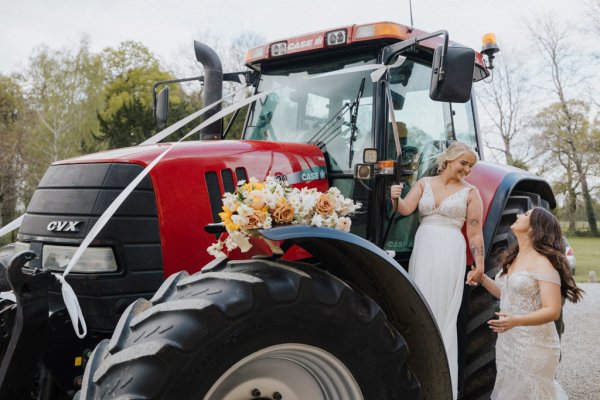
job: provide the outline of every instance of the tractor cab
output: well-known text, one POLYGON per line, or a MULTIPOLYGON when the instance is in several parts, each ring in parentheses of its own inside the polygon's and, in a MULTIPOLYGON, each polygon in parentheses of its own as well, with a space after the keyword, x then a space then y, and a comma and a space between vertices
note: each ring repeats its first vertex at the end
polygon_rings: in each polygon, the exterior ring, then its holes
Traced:
POLYGON ((246 64, 256 73, 256 93, 269 93, 260 101, 254 102, 250 107, 242 137, 246 140, 260 140, 314 144, 321 149, 325 157, 330 184, 339 188, 345 196, 361 201, 363 213, 354 217, 351 231, 389 250, 409 256, 413 245, 414 233, 418 225, 417 216, 397 217, 387 235, 391 205, 386 195, 390 184, 402 179, 407 191, 419 178, 432 174, 436 155, 445 149, 451 140, 461 140, 479 150, 480 141, 473 104, 470 95, 472 81, 484 79, 488 72, 474 51, 453 44, 449 45, 447 33, 443 31, 432 34, 411 31, 405 26, 389 23, 358 25, 272 43, 249 51, 246 64), (440 79, 440 68, 446 76, 440 79))

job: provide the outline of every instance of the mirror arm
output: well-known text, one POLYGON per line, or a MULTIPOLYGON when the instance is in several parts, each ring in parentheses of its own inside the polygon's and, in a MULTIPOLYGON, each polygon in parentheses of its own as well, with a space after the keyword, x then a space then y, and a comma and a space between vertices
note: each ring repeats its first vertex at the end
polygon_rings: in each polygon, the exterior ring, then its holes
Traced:
MULTIPOLYGON (((440 30, 435 32, 423 35, 416 37, 388 46, 383 49, 383 63, 386 65, 390 64, 394 56, 398 55, 407 49, 411 47, 424 40, 425 40, 442 35, 444 36, 443 50, 442 57, 442 65, 445 60, 446 56, 449 39, 449 33, 445 30, 440 30)), ((443 75, 443 71, 440 71, 440 81, 443 75)))
MULTIPOLYGON (((177 79, 161 81, 155 82, 152 89, 153 99, 153 115, 156 116, 157 98, 157 89, 161 86, 167 84, 184 82, 195 81, 204 82, 204 76, 196 76, 196 77, 177 79)), ((245 80, 246 85, 252 85, 257 78, 257 74, 252 71, 243 71, 241 72, 227 73, 223 74, 223 81, 236 82, 241 84, 242 82, 240 75, 243 75, 245 80)))
POLYGON ((202 76, 197 76, 197 77, 178 79, 168 80, 155 82, 153 85, 152 91, 153 95, 153 113, 155 117, 156 115, 157 97, 156 98, 157 92, 157 88, 160 86, 167 84, 183 82, 192 81, 198 81, 202 82, 205 78, 202 76))

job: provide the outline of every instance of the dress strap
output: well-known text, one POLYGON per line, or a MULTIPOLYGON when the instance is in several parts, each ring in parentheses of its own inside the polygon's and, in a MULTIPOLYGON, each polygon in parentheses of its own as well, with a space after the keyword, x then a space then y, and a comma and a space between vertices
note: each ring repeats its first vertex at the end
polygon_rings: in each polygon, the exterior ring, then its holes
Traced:
POLYGON ((553 274, 549 274, 537 273, 534 272, 530 275, 536 280, 548 282, 556 284, 561 287, 561 282, 560 277, 557 273, 553 274))

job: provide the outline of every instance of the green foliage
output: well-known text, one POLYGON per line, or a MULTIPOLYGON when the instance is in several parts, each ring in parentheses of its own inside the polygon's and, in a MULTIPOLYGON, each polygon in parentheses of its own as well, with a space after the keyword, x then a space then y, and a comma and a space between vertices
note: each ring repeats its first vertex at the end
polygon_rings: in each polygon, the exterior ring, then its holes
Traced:
POLYGON ((554 103, 540 111, 535 118, 535 124, 539 130, 538 141, 552 157, 552 161, 564 172, 558 179, 554 187, 558 192, 566 195, 568 212, 567 217, 570 231, 575 230, 575 217, 578 201, 578 190, 581 190, 582 205, 589 223, 591 234, 598 235, 596 220, 589 184, 589 173, 600 161, 598 153, 600 142, 599 129, 596 122, 589 117, 590 111, 590 105, 581 99, 554 103))
POLYGON ((568 236, 568 240, 574 251, 576 259, 576 274, 575 278, 576 282, 587 282, 589 271, 593 270, 598 274, 600 274, 600 238, 589 238, 568 236))
MULTIPOLYGON (((172 75, 166 71, 162 70, 158 62, 147 48, 140 43, 130 42, 125 42, 114 49, 108 48, 103 51, 103 61, 108 74, 108 79, 102 93, 105 101, 105 108, 98 112, 100 127, 98 138, 106 142, 109 148, 135 146, 156 133, 156 125, 153 113, 153 101, 152 90, 155 82, 175 79, 172 75)), ((195 100, 193 96, 186 95, 178 85, 170 85, 170 102, 168 123, 172 123, 182 118, 199 107, 199 101, 195 100)), ((182 136, 186 129, 168 139, 172 140, 182 136)))
MULTIPOLYGON (((23 178, 24 145, 31 129, 31 118, 30 111, 27 106, 23 92, 17 78, 0 75, 0 227, 17 217, 17 205, 22 199, 23 187, 20 183, 23 178)), ((13 238, 0 238, 0 240, 9 240, 13 238)))
POLYGON ((95 151, 105 148, 94 138, 93 133, 98 130, 97 110, 103 107, 102 89, 105 78, 105 72, 99 56, 90 52, 88 43, 84 38, 77 49, 52 50, 46 47, 38 47, 31 57, 24 78, 27 82, 27 100, 35 115, 31 139, 28 143, 28 152, 26 185, 30 194, 51 162, 80 155, 85 151, 95 151))

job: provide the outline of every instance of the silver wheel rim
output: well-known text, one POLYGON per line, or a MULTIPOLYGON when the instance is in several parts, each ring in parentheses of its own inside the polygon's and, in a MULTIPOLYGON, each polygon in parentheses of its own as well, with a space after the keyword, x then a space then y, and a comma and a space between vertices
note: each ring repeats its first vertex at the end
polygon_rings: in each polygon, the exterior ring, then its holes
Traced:
POLYGON ((292 400, 332 400, 363 399, 360 389, 353 376, 344 364, 330 353, 319 348, 302 344, 291 343, 268 347, 244 358, 229 369, 212 387, 203 400, 249 400, 253 399, 292 400))

